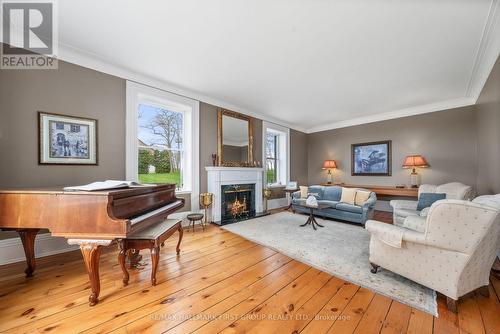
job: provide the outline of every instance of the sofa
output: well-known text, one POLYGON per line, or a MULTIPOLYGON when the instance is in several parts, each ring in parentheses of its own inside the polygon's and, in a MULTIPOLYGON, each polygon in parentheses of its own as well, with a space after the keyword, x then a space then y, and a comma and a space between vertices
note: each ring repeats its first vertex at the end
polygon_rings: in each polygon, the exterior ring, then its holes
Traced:
POLYGON ((369 252, 369 259, 373 267, 372 272, 376 273, 379 266, 437 291, 447 296, 448 306, 452 311, 456 311, 456 302, 459 297, 479 288, 486 293, 488 289, 490 271, 500 248, 500 194, 477 197, 472 201, 445 199, 437 201, 431 205, 428 215, 425 219, 417 218, 424 225, 419 225, 417 230, 370 220, 366 224, 365 229, 371 233, 369 252))
MULTIPOLYGON (((473 188, 467 185, 458 182, 446 183, 448 184, 436 185, 424 184, 419 187, 418 194, 418 199, 422 193, 442 193, 446 194, 446 199, 471 200, 474 196, 473 188)), ((426 209, 419 211, 417 209, 418 201, 406 200, 391 200, 390 203, 393 209, 393 223, 398 226, 403 226, 405 219, 411 216, 419 216, 425 218, 430 210, 426 209)))
MULTIPOLYGON (((357 223, 364 226, 365 222, 373 217, 375 203, 377 199, 375 193, 365 189, 359 189, 370 193, 368 200, 361 206, 344 203, 340 202, 342 194, 342 187, 338 186, 310 186, 307 193, 314 194, 320 203, 328 205, 328 208, 319 210, 314 210, 314 215, 357 223)), ((299 201, 303 201, 306 199, 300 198, 300 190, 292 194, 292 208, 294 212, 309 213, 309 209, 298 205, 299 201)))

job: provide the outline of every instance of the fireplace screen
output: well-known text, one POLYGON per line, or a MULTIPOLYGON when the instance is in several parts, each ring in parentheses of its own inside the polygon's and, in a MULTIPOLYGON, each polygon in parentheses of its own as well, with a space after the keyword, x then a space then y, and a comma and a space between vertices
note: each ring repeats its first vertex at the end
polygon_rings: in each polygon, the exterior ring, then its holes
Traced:
POLYGON ((235 185, 223 185, 221 188, 222 200, 221 211, 221 222, 234 222, 251 218, 255 216, 255 184, 239 184, 235 185))

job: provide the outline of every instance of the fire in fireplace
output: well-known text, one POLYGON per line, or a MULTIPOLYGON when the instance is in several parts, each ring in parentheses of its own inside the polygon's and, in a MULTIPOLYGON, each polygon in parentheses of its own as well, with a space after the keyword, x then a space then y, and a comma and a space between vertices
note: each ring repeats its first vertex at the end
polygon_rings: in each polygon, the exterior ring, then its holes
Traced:
POLYGON ((222 201, 221 210, 221 223, 234 222, 251 218, 255 216, 255 184, 237 184, 233 185, 225 185, 221 186, 222 201))

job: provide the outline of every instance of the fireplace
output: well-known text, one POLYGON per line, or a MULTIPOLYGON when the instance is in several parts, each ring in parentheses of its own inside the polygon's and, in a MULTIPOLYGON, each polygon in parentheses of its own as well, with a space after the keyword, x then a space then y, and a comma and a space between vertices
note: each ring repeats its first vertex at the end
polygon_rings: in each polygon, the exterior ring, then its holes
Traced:
MULTIPOLYGON (((223 189, 230 189, 225 187, 238 185, 240 190, 245 190, 241 187, 246 187, 250 186, 250 197, 245 196, 246 200, 245 205, 250 205, 250 210, 244 210, 242 211, 250 211, 240 216, 241 221, 247 217, 250 218, 259 216, 263 214, 263 202, 262 198, 263 178, 263 168, 251 167, 236 167, 208 166, 204 168, 207 172, 207 191, 214 194, 214 199, 210 214, 211 221, 220 225, 231 223, 238 220, 237 216, 233 222, 233 217, 231 213, 229 216, 225 215, 226 211, 223 207, 226 203, 225 195, 237 196, 233 193, 224 194, 223 189)), ((241 204, 243 200, 242 195, 243 191, 240 191, 238 203, 241 204)))
POLYGON ((255 184, 235 184, 231 185, 221 185, 221 223, 226 223, 235 222, 248 219, 255 217, 256 212, 255 207, 255 184))

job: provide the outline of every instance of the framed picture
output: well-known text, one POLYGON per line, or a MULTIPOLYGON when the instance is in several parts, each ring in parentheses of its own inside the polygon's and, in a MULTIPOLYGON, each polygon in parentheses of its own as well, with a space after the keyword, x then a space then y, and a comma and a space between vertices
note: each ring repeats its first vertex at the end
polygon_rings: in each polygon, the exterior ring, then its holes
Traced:
POLYGON ((298 189, 298 183, 295 181, 292 181, 288 182, 285 189, 298 189))
POLYGON ((387 141, 383 141, 366 143, 354 144, 351 145, 352 150, 351 173, 354 176, 391 176, 392 172, 392 157, 391 146, 392 142, 389 140, 387 141))
POLYGON ((97 165, 98 161, 97 142, 97 120, 71 116, 38 112, 39 122, 39 164, 48 164, 89 165, 97 165))

